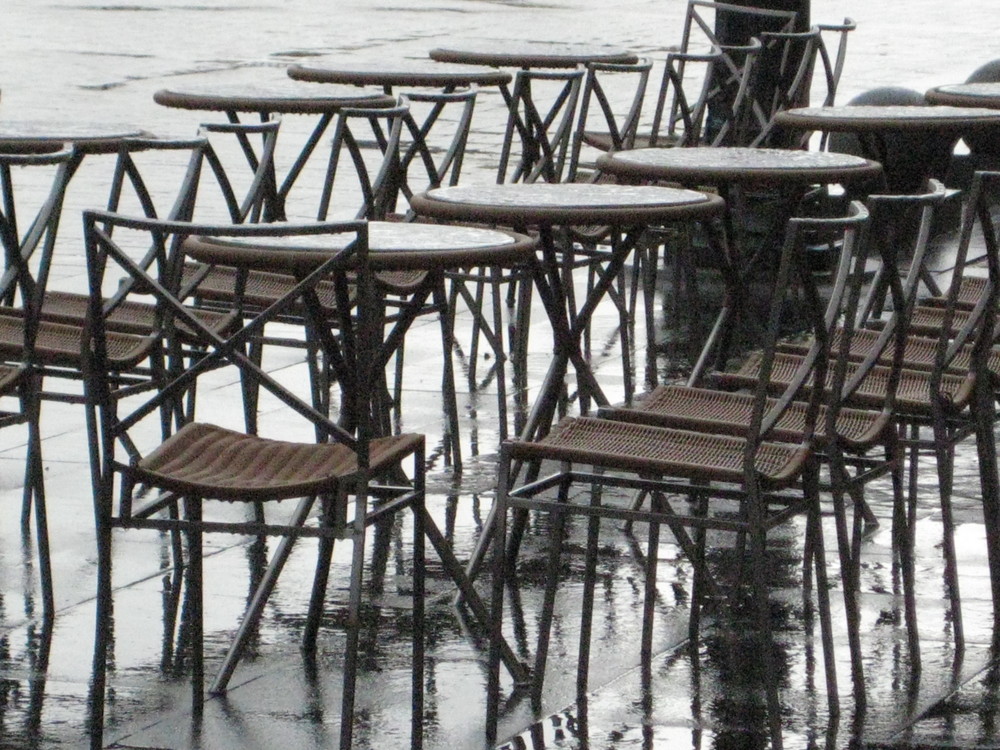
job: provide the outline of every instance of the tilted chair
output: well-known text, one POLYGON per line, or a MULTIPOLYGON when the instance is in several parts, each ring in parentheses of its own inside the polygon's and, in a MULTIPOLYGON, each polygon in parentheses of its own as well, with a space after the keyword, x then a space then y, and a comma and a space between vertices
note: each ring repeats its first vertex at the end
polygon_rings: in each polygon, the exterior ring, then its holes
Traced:
MULTIPOLYGON (((507 441, 501 451, 494 539, 506 539, 508 511, 543 511, 553 514, 548 575, 533 673, 533 696, 540 696, 544 677, 552 610, 557 589, 560 549, 568 516, 577 515, 588 518, 578 688, 585 691, 599 525, 603 518, 649 523, 646 563, 645 602, 640 658, 645 663, 651 656, 653 599, 655 595, 658 539, 661 526, 668 526, 695 569, 695 589, 692 597, 691 634, 696 637, 702 597, 721 594, 721 583, 709 571, 705 534, 709 529, 745 538, 750 581, 746 582, 756 636, 760 643, 761 689, 766 693, 771 742, 780 748, 782 739, 777 667, 771 645, 771 612, 768 600, 769 567, 765 557, 767 531, 801 512, 807 516, 806 541, 817 578, 816 589, 831 711, 836 711, 838 701, 820 512, 816 440, 827 428, 819 422, 820 395, 804 391, 811 377, 825 379, 830 368, 828 342, 829 326, 812 274, 806 266, 803 249, 811 229, 856 232, 868 219, 860 209, 846 219, 791 219, 774 284, 764 352, 765 364, 775 356, 784 296, 793 282, 804 290, 807 323, 815 338, 815 352, 780 396, 770 401, 770 366, 766 364, 753 390, 748 428, 740 436, 696 429, 667 428, 602 418, 582 417, 563 420, 545 437, 534 442, 507 441), (630 508, 602 500, 602 487, 647 491, 652 501, 649 509, 630 508), (511 470, 514 462, 556 462, 557 468, 550 474, 517 486, 511 470), (806 404, 797 417, 801 429, 792 438, 774 429, 788 417, 797 398, 806 404), (690 505, 683 510, 673 496, 687 497, 690 505), (576 485, 591 486, 590 494, 573 491, 576 485), (726 498, 733 506, 716 504, 726 498), (577 465, 593 466, 588 473, 577 465)), ((496 647, 502 645, 502 611, 508 579, 515 576, 516 562, 507 556, 519 546, 494 542, 493 593, 493 623, 496 647)), ((499 649, 492 655, 487 716, 495 720, 499 696, 499 649)), ((853 246, 848 241, 841 251, 850 255, 853 246)), ((490 741, 496 728, 495 722, 487 727, 490 741)))
MULTIPOLYGON (((834 268, 832 301, 827 313, 833 352, 843 358, 844 371, 835 382, 833 369, 819 419, 828 423, 828 431, 817 436, 819 459, 827 465, 840 553, 856 701, 865 702, 860 608, 858 598, 860 545, 863 533, 877 523, 864 498, 865 485, 890 473, 893 483, 895 516, 893 532, 903 573, 905 613, 912 664, 920 664, 919 644, 913 588, 912 550, 907 528, 903 490, 904 455, 895 420, 895 387, 903 361, 892 356, 909 340, 906 324, 914 306, 922 269, 928 254, 927 237, 937 207, 948 197, 940 183, 926 194, 909 196, 872 196, 867 202, 872 221, 862 237, 844 236, 853 244, 852 267, 842 263, 834 268), (878 260, 889 272, 884 275, 890 293, 890 313, 880 332, 860 327, 870 292, 866 262, 878 260), (879 370, 884 387, 881 401, 870 400, 851 409, 852 395, 868 372, 879 370), (922 210, 924 229, 905 250, 897 238, 910 209, 922 210), (905 261, 909 264, 905 279, 900 279, 898 268, 905 261), (849 507, 853 512, 853 524, 847 515, 849 507)), ((743 435, 749 427, 753 400, 764 352, 753 352, 737 371, 726 371, 726 361, 716 362, 721 369, 692 377, 686 385, 662 385, 626 408, 607 409, 601 413, 611 418, 662 426, 743 435)), ((794 335, 778 343, 777 362, 784 362, 785 353, 792 352, 797 356, 772 375, 778 393, 790 386, 808 357, 815 355, 815 340, 794 335)), ((796 403, 773 429, 787 441, 798 435, 806 404, 796 403)), ((811 249, 829 246, 830 238, 817 231, 809 239, 811 249)))

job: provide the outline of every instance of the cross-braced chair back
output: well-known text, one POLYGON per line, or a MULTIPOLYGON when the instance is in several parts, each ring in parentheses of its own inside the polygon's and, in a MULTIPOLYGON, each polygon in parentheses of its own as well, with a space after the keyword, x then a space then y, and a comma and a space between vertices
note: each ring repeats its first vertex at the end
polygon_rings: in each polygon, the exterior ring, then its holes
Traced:
POLYGON ((542 181, 553 183, 562 182, 572 149, 572 136, 585 70, 581 68, 572 70, 520 70, 516 73, 508 104, 508 114, 500 156, 497 177, 497 183, 542 181))
POLYGON ((604 152, 613 152, 634 147, 652 62, 648 59, 642 59, 633 64, 619 64, 592 62, 586 65, 586 74, 573 141, 572 152, 566 178, 569 182, 599 179, 600 173, 591 161, 581 165, 582 153, 585 146, 604 152), (623 88, 623 84, 630 84, 634 80, 634 87, 623 88), (582 166, 586 173, 581 173, 582 166))
POLYGON ((397 106, 384 108, 343 108, 338 113, 317 209, 311 218, 322 221, 332 218, 344 217, 374 220, 384 218, 395 210, 396 201, 404 182, 400 150, 400 143, 409 107, 404 97, 397 106))

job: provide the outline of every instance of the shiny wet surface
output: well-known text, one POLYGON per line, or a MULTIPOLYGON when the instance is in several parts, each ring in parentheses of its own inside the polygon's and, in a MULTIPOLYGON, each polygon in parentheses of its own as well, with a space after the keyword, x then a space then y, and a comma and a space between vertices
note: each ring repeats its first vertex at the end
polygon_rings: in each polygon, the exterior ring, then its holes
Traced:
MULTIPOLYGON (((867 536, 862 551, 862 613, 868 707, 861 712, 851 696, 848 652, 839 589, 833 591, 841 715, 830 719, 816 625, 800 593, 802 526, 796 522, 774 536, 776 590, 772 598, 783 677, 782 694, 786 747, 998 747, 999 668, 992 656, 991 603, 974 447, 964 443, 957 454, 955 504, 966 649, 956 655, 946 602, 935 472, 929 460, 922 464, 916 546, 922 669, 915 673, 908 653, 898 578, 892 566, 889 488, 878 484, 868 494, 881 525, 867 536)), ((440 17, 421 7, 405 9, 406 32, 370 23, 343 24, 331 35, 328 6, 314 3, 296 36, 273 36, 288 12, 285 4, 245 8, 165 2, 152 6, 55 5, 45 36, 15 15, 7 50, 25 66, 5 78, 0 114, 13 119, 100 117, 174 135, 191 135, 199 117, 155 106, 151 92, 177 83, 253 81, 297 59, 362 50, 369 55, 416 55, 441 43, 443 16, 451 39, 493 36, 540 38, 566 32, 566 7, 533 7, 539 17, 503 3, 447 3, 440 17), (165 38, 198 39, 197 28, 232 22, 241 13, 243 35, 212 34, 160 54, 165 38), (122 35, 123 17, 155 19, 122 35)), ((578 701, 575 670, 583 557, 583 525, 569 528, 545 691, 538 706, 521 696, 505 705, 500 735, 509 748, 753 748, 767 745, 762 698, 754 683, 756 660, 737 613, 707 613, 696 648, 687 641, 692 572, 674 545, 661 536, 654 656, 647 673, 638 662, 645 529, 631 536, 606 523, 599 562, 593 648, 586 701, 578 701)), ((115 622, 105 744, 125 748, 330 748, 337 744, 346 565, 334 566, 318 655, 311 661, 299 652, 315 549, 307 540, 298 544, 266 611, 252 654, 241 663, 226 697, 209 699, 202 722, 191 720, 187 666, 176 646, 181 613, 167 539, 153 532, 126 532, 115 538, 115 622)), ((79 407, 46 403, 42 428, 57 610, 52 629, 44 628, 32 544, 22 539, 19 520, 24 437, 17 429, 0 432, 0 748, 77 747, 84 745, 94 631, 95 549, 85 429, 79 407)), ((400 428, 427 433, 430 467, 428 504, 462 560, 469 558, 493 500, 498 436, 493 359, 479 352, 470 389, 469 317, 459 314, 460 403, 464 466, 460 477, 445 463, 440 412, 440 355, 435 321, 417 321, 407 354, 400 428)), ((982 23, 983 4, 817 2, 813 19, 827 22, 849 13, 859 21, 858 38, 851 41, 841 100, 875 85, 927 86, 957 81, 994 55, 994 25, 982 23), (963 29, 962 55, 941 42, 941 29, 963 29)), ((409 535, 404 523, 370 538, 369 588, 355 746, 395 748, 409 746, 409 535)), ((482 747, 485 704, 485 654, 481 637, 451 604, 453 589, 431 554, 425 746, 450 749, 482 747)), ((206 649, 210 675, 232 637, 267 550, 252 540, 214 535, 206 540, 206 649)), ((634 357, 641 381, 647 365, 664 378, 684 373, 708 321, 702 307, 658 296, 655 357, 639 346, 634 357)), ((506 633, 524 656, 534 649, 549 524, 541 517, 531 523, 521 562, 518 595, 507 607, 506 633)), ((647 18, 664 3, 619 3, 615 28, 583 18, 574 22, 573 37, 659 53, 667 42, 662 29, 677 26, 681 2, 654 25, 647 18)), ((612 401, 623 393, 616 313, 598 309, 591 341, 592 361, 612 401)), ((237 388, 220 376, 200 399, 208 418, 231 419, 239 404, 237 388)), ((535 319, 528 365, 527 404, 550 360, 544 318, 535 319)), ((488 117, 470 151, 470 175, 484 177, 499 125, 488 117)), ((296 352, 269 352, 268 368, 304 383, 305 368, 296 352)), ((59 282, 79 283, 82 255, 80 245, 53 270, 59 282)), ((39 5, 15 1, 10 12, 35 20, 39 5)), ((714 298, 710 273, 698 287, 705 306, 714 298)), ((483 112, 498 111, 496 94, 484 97, 483 112)), ((837 582, 835 555, 829 550, 830 580, 837 582)), ((67 238, 80 229, 74 221, 64 223, 67 238)), ((78 210, 87 197, 76 195, 69 205, 78 210)))

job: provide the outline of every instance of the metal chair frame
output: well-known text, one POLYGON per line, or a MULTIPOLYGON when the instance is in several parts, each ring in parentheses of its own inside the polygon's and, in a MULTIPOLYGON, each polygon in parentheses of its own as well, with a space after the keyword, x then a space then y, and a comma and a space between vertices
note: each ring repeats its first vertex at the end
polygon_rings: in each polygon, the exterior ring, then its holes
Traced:
MULTIPOLYGON (((649 523, 641 660, 650 659, 659 526, 666 524, 693 563, 696 571, 691 624, 692 636, 697 633, 700 598, 720 590, 705 568, 705 532, 710 529, 747 535, 756 626, 762 644, 770 643, 770 612, 767 600, 768 575, 764 561, 767 530, 800 512, 807 513, 809 559, 814 562, 831 712, 838 704, 822 534, 819 529, 818 469, 813 445, 820 405, 818 394, 804 392, 810 377, 826 380, 828 368, 828 326, 811 274, 803 266, 801 248, 806 231, 813 221, 851 225, 865 221, 864 211, 847 220, 791 220, 775 284, 775 300, 781 300, 794 275, 808 299, 808 318, 815 337, 815 353, 778 400, 768 402, 769 368, 766 364, 754 392, 751 421, 744 438, 709 438, 695 431, 663 429, 605 419, 583 417, 565 420, 547 436, 536 441, 508 441, 502 446, 494 540, 507 539, 507 511, 546 511, 555 514, 546 591, 533 673, 532 696, 539 699, 547 656, 548 628, 558 584, 558 563, 566 515, 575 514, 588 518, 586 571, 577 688, 585 694, 591 608, 600 519, 639 520, 649 523), (801 461, 790 473, 768 479, 760 461, 772 427, 782 418, 797 393, 806 401, 804 428, 794 450, 801 461), (693 456, 688 459, 670 457, 703 440, 719 439, 740 458, 726 471, 693 456), (602 504, 600 491, 604 486, 649 491, 653 503, 650 511, 602 504), (537 464, 548 459, 562 467, 547 476, 515 486, 513 465, 522 461, 537 464), (711 515, 711 497, 726 497, 741 502, 742 512, 735 517, 711 515), (693 512, 681 512, 666 497, 676 494, 692 498, 693 512), (590 485, 589 500, 571 491, 574 484, 590 485), (590 473, 575 468, 576 463, 594 466, 590 473)), ((499 540, 493 546, 493 639, 498 648, 502 643, 502 616, 505 590, 514 568, 507 545, 499 540)), ((762 647, 761 656, 772 742, 781 747, 781 724, 777 693, 778 681, 770 648, 762 647)), ((488 698, 488 741, 494 741, 499 707, 499 650, 492 653, 488 698)), ((765 359, 770 362, 779 334, 780 304, 771 308, 765 359)))

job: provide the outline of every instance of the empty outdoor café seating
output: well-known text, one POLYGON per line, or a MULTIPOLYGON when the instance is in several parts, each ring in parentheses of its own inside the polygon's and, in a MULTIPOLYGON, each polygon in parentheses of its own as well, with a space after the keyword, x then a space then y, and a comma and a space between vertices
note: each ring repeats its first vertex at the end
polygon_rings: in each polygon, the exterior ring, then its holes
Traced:
MULTIPOLYGON (((908 519, 904 533, 912 536, 920 454, 929 454, 935 458, 943 529, 942 549, 950 619, 957 650, 962 651, 965 642, 958 576, 952 505, 955 445, 971 436, 976 439, 995 608, 1000 585, 995 557, 997 490, 993 428, 995 417, 994 392, 995 377, 991 369, 997 362, 995 346, 997 234, 989 209, 996 203, 997 174, 978 172, 964 201, 960 235, 951 282, 943 305, 928 307, 916 304, 920 280, 926 269, 910 266, 904 281, 890 271, 886 276, 908 291, 910 316, 879 324, 869 318, 866 324, 881 327, 883 334, 901 324, 905 338, 892 337, 892 349, 882 350, 881 365, 878 348, 871 345, 872 334, 861 334, 857 349, 844 341, 838 346, 849 351, 848 375, 853 386, 848 403, 868 408, 884 403, 886 389, 895 386, 893 414, 908 461, 907 507, 898 520, 908 519), (983 295, 970 312, 958 302, 965 275, 981 276, 983 261, 986 265, 983 295), (967 262, 971 243, 984 243, 979 270, 967 262), (904 366, 894 384, 891 368, 883 363, 886 352, 904 366), (876 359, 876 365, 869 370, 860 360, 867 364, 876 359), (928 317, 937 325, 928 326, 928 317)), ((783 353, 775 360, 774 379, 783 383, 785 368, 794 368, 801 353, 783 353)), ((734 375, 726 377, 731 383, 752 381, 758 365, 751 359, 734 375)), ((926 243, 930 225, 925 212, 917 241, 926 243)), ((907 555, 900 555, 900 565, 908 565, 907 555)))

